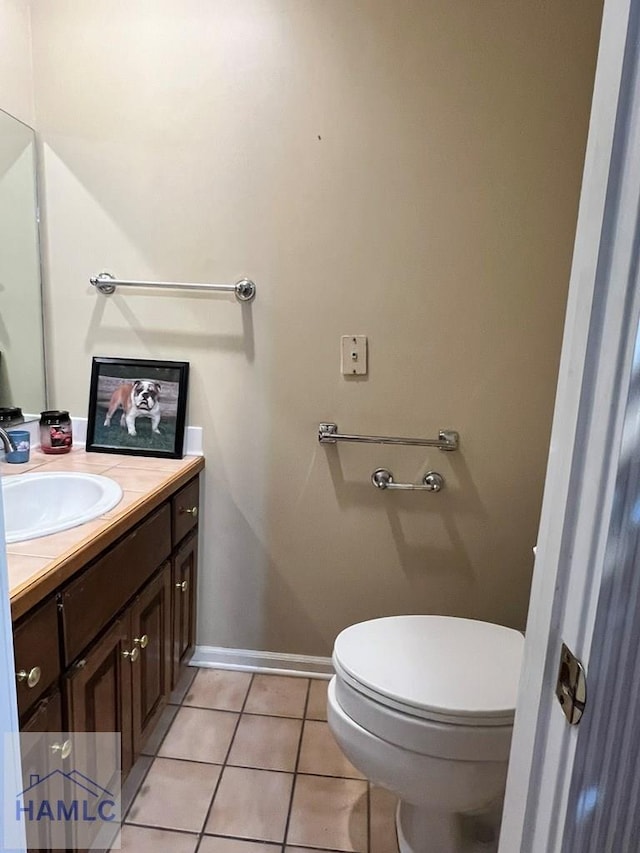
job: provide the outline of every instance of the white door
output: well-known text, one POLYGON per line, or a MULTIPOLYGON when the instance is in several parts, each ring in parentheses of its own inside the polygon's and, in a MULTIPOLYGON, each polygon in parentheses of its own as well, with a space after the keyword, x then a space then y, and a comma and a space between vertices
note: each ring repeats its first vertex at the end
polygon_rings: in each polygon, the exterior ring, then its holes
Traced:
MULTIPOLYGON (((17 704, 15 682, 15 671, 9 598, 2 495, 0 489, 0 758, 0 803, 6 803, 7 799, 14 800, 18 792, 22 790, 19 747, 16 738, 5 736, 14 734, 18 731, 17 704)), ((1 828, 0 826, 0 850, 4 850, 1 828)), ((12 850, 11 853, 22 853, 22 850, 12 850)))
POLYGON ((640 731, 635 731, 634 701, 640 686, 640 673, 634 668, 640 635, 640 608, 636 607, 634 576, 640 521, 639 505, 640 483, 635 466, 640 457, 639 379, 640 349, 636 350, 640 315, 640 0, 606 0, 575 246, 558 388, 525 647, 525 658, 518 702, 499 853, 633 853, 640 848, 638 838, 629 843, 635 787, 640 785, 640 768, 626 760, 640 744, 640 731), (568 726, 554 693, 563 641, 586 667, 588 691, 585 715, 578 726, 568 726), (624 685, 616 703, 608 698, 617 683, 615 670, 624 685), (623 731, 622 750, 612 750, 618 728, 623 731), (619 791, 615 809, 609 795, 616 785, 619 791))

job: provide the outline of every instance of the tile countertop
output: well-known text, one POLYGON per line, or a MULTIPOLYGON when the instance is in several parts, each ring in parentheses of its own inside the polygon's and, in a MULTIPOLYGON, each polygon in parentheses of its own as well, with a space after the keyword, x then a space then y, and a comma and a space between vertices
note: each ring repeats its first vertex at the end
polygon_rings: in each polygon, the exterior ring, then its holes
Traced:
POLYGON ((32 449, 29 463, 19 465, 0 462, 0 474, 5 477, 27 473, 70 471, 103 474, 118 482, 123 490, 123 498, 112 510, 85 524, 46 536, 7 545, 8 576, 12 616, 14 621, 42 600, 84 565, 95 557, 204 468, 204 457, 190 456, 177 460, 113 454, 91 453, 74 447, 69 454, 54 456, 32 449))

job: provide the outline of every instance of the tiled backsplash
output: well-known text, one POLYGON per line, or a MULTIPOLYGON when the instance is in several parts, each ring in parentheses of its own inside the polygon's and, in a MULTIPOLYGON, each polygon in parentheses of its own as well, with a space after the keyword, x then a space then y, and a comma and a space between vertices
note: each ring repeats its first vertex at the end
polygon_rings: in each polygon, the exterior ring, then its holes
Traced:
MULTIPOLYGON (((185 430, 185 456, 203 456, 203 428, 196 426, 187 426, 185 430)), ((39 414, 25 414, 25 423, 13 427, 28 430, 30 434, 32 448, 40 447, 39 420, 39 414)), ((72 417, 73 439, 75 445, 84 446, 86 440, 87 422, 87 417, 72 417)))

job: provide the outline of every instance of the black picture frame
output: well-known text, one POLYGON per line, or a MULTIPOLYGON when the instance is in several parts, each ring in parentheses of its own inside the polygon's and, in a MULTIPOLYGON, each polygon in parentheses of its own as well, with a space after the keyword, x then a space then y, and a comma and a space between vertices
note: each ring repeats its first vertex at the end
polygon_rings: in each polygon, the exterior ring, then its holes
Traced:
POLYGON ((93 357, 89 399, 86 445, 87 452, 113 453, 174 459, 183 458, 183 450, 189 370, 189 362, 106 357, 93 357))

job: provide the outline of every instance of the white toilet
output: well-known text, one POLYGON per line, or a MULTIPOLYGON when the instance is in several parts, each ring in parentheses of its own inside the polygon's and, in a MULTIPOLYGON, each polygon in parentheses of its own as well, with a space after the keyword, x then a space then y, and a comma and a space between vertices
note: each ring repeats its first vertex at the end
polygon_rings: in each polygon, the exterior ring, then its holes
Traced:
POLYGON ((337 741, 349 760, 370 780, 398 795, 396 823, 400 853, 493 853, 497 847, 517 691, 524 639, 518 631, 479 621, 451 617, 415 615, 380 618, 348 627, 336 639, 333 657, 335 672, 328 691, 328 723, 337 741))

